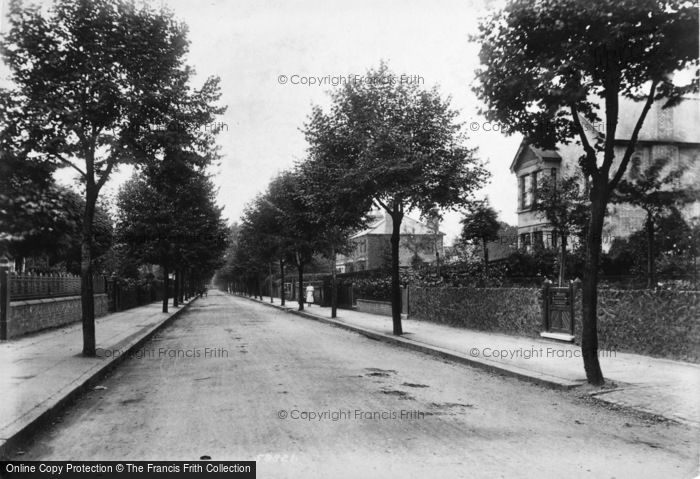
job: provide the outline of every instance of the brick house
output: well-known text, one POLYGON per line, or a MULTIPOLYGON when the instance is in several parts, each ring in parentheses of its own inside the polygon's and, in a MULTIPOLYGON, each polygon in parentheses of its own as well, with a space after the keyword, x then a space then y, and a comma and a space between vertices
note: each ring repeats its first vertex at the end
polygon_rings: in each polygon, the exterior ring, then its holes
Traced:
MULTIPOLYGON (((339 255, 335 264, 339 272, 359 271, 379 268, 389 265, 391 260, 391 246, 390 241, 393 224, 391 216, 386 213, 378 213, 368 228, 353 235, 350 239, 353 246, 352 252, 346 256, 339 255)), ((425 224, 404 215, 401 227, 401 235, 399 255, 401 266, 410 266, 415 261, 430 263, 436 260, 436 250, 443 258, 444 254, 443 239, 445 234, 425 224)))
MULTIPOLYGON (((677 186, 700 185, 700 98, 688 98, 674 108, 662 109, 658 102, 653 105, 640 132, 634 156, 639 157, 643 169, 659 158, 671 158, 668 169, 672 170, 682 166, 686 167, 685 173, 677 182, 677 186)), ((560 145, 554 150, 542 150, 531 145, 524 139, 521 143, 511 164, 510 171, 517 176, 518 194, 518 246, 528 248, 536 243, 546 247, 557 247, 557 240, 543 214, 531 210, 538 183, 552 177, 571 176, 578 168, 578 159, 583 153, 583 148, 576 144, 560 145)), ((604 230, 603 249, 607 250, 615 237, 626 237, 643 227, 646 213, 641 209, 627 204, 619 205, 610 204, 604 230)), ((631 136, 634 125, 641 111, 642 104, 621 98, 619 122, 616 134, 615 151, 616 158, 611 171, 615 172, 631 136)), ((682 211, 685 221, 700 218, 700 200, 685 206, 682 211)), ((604 122, 598 125, 585 124, 586 130, 592 140, 595 135, 604 134, 604 122)))

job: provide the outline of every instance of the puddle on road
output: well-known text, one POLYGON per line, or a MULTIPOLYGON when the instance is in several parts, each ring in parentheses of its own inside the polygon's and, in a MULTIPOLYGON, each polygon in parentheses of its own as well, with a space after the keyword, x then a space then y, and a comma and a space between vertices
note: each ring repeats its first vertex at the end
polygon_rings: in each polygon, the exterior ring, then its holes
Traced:
POLYGON ((399 399, 402 400, 414 400, 415 398, 404 391, 397 390, 393 390, 383 389, 380 392, 386 395, 395 396, 399 399))
POLYGON ((474 405, 470 404, 458 403, 451 402, 445 403, 434 403, 434 402, 430 404, 431 407, 439 409, 443 409, 464 408, 462 409, 470 408, 474 408, 474 405))
POLYGON ((365 371, 369 371, 369 373, 365 374, 365 376, 374 377, 388 377, 393 374, 397 374, 397 370, 385 370, 377 368, 364 368, 365 371))

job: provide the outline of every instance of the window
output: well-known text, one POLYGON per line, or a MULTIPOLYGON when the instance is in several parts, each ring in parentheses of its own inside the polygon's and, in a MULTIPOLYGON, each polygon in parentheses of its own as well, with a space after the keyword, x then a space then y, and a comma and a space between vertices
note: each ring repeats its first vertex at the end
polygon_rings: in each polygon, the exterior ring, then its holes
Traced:
POLYGON ((524 233, 520 234, 520 247, 523 248, 528 248, 530 245, 530 234, 528 233, 524 233))
POLYGON ((533 243, 536 248, 543 248, 544 245, 543 240, 543 232, 541 231, 535 231, 533 234, 533 243))
POLYGON ((519 178, 518 176, 518 205, 519 209, 523 209, 524 207, 524 176, 520 176, 519 178))
POLYGON ((558 239, 556 231, 552 231, 549 233, 551 237, 551 247, 553 248, 557 248, 558 246, 558 239))
POLYGON ((530 202, 529 206, 532 206, 536 200, 537 189, 538 181, 538 172, 536 171, 532 173, 532 184, 531 188, 532 190, 531 195, 530 202))
POLYGON ((531 206, 532 202, 532 175, 525 175, 523 178, 523 190, 522 194, 523 200, 522 207, 527 208, 531 206))

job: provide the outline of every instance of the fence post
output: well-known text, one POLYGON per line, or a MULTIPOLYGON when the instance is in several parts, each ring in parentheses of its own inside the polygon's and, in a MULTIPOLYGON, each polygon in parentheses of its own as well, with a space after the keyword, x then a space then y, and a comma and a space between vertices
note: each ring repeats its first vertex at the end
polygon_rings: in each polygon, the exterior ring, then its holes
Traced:
MULTIPOLYGON (((572 305, 571 312, 571 335, 573 336, 575 332, 576 313, 577 309, 576 308, 577 304, 576 300, 577 296, 577 292, 581 286, 581 280, 577 278, 571 281, 571 301, 572 305)), ((582 312, 582 303, 580 306, 582 312)))
POLYGON ((10 314, 9 311, 10 304, 9 285, 9 262, 6 256, 3 255, 0 259, 0 340, 4 340, 8 339, 8 322, 10 314))
POLYGON ((549 331, 549 313, 548 309, 549 299, 549 287, 550 285, 548 281, 545 281, 542 288, 542 325, 543 331, 549 331))

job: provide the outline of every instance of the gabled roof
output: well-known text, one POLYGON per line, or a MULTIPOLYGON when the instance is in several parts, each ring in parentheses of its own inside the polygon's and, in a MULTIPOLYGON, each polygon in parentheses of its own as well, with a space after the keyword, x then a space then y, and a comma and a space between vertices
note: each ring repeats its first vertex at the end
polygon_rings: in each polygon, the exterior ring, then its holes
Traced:
MULTIPOLYGON (((378 218, 370 227, 355 234, 351 238, 353 239, 368 235, 392 235, 393 221, 390 215, 385 214, 378 218)), ((401 234, 412 235, 431 235, 435 234, 428 226, 421 222, 404 215, 401 225, 401 234)), ((437 234, 444 236, 444 232, 438 232, 437 234)))
POLYGON ((514 157, 510 166, 510 171, 514 173, 519 162, 526 153, 531 152, 541 161, 547 160, 550 161, 561 161, 561 157, 556 150, 541 149, 529 144, 525 139, 523 139, 514 157))

